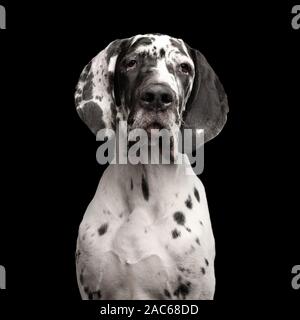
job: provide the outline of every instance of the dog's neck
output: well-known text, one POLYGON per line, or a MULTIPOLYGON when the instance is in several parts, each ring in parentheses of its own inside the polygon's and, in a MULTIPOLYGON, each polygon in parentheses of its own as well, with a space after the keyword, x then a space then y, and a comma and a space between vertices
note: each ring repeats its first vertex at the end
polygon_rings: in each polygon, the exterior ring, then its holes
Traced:
MULTIPOLYGON (((106 173, 102 176, 97 192, 106 194, 109 190, 114 195, 117 202, 120 198, 121 208, 127 208, 129 215, 137 209, 139 213, 142 210, 151 221, 164 216, 170 212, 165 209, 173 203, 175 200, 187 192, 188 187, 195 176, 187 155, 182 155, 182 162, 169 164, 134 164, 130 163, 124 164, 111 164, 107 169, 106 173)), ((96 204, 101 208, 102 203, 98 200, 104 198, 100 197, 95 197, 96 204)))
POLYGON ((181 156, 182 160, 177 163, 165 164, 132 164, 122 165, 124 166, 122 170, 125 173, 127 181, 136 180, 132 182, 136 185, 142 182, 142 186, 148 188, 151 193, 156 193, 159 197, 159 192, 165 192, 165 191, 175 187, 176 189, 176 183, 179 181, 186 181, 187 176, 194 174, 187 156, 183 154, 181 156))
POLYGON ((147 179, 149 184, 150 185, 154 184, 157 187, 159 187, 158 182, 160 180, 164 181, 169 184, 175 179, 180 177, 181 176, 186 174, 185 170, 185 166, 182 164, 178 164, 172 163, 174 164, 142 164, 140 169, 147 179))

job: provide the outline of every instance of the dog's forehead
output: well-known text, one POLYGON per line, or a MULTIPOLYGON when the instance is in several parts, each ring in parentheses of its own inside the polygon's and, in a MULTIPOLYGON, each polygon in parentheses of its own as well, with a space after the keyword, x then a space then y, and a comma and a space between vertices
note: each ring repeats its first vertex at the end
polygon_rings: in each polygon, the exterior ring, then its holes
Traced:
POLYGON ((179 53, 188 57, 190 56, 183 40, 171 37, 167 35, 147 34, 143 35, 138 35, 132 38, 132 41, 129 47, 133 48, 136 53, 147 51, 157 54, 158 56, 161 54, 171 52, 179 53))

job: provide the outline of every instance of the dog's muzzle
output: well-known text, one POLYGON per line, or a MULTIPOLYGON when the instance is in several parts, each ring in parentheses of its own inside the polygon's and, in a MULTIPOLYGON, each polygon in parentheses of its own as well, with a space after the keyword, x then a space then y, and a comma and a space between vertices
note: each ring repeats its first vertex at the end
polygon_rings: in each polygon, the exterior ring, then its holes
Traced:
POLYGON ((141 90, 139 98, 140 105, 145 109, 151 111, 165 111, 173 106, 175 102, 175 94, 171 88, 168 85, 164 84, 160 84, 159 83, 155 84, 148 85, 142 90, 141 90))

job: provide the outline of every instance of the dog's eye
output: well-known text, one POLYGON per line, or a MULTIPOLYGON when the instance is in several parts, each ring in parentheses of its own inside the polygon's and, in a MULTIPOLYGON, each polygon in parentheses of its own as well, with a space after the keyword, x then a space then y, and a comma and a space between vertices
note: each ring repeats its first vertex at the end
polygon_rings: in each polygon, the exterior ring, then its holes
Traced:
POLYGON ((126 70, 134 68, 136 66, 137 62, 135 59, 130 59, 132 60, 127 61, 125 65, 126 65, 126 69, 128 69, 126 70))
POLYGON ((190 65, 187 63, 184 63, 180 64, 180 71, 184 73, 189 73, 191 69, 190 65))

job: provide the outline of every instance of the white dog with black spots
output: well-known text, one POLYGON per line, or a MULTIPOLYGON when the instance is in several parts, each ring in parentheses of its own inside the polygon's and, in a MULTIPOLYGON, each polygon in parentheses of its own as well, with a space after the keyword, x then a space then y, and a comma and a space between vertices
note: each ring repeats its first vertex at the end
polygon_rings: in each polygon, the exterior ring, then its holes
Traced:
MULTIPOLYGON (((112 164, 105 170, 94 197, 88 206, 79 229, 76 256, 77 279, 82 299, 213 299, 215 290, 214 260, 215 256, 215 245, 204 187, 196 174, 186 175, 186 167, 190 165, 187 155, 183 155, 184 164, 112 164)), ((227 98, 222 85, 212 68, 200 52, 189 47, 184 41, 164 35, 147 34, 113 42, 96 56, 83 70, 76 89, 75 97, 76 107, 80 117, 96 135, 101 129, 116 129, 119 120, 126 121, 129 131, 138 128, 143 129, 150 133, 152 129, 168 129, 175 135, 181 129, 204 129, 205 142, 216 136, 222 129, 226 121, 228 109, 227 98)))

